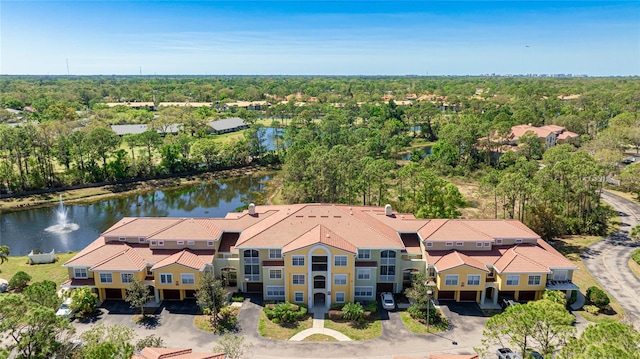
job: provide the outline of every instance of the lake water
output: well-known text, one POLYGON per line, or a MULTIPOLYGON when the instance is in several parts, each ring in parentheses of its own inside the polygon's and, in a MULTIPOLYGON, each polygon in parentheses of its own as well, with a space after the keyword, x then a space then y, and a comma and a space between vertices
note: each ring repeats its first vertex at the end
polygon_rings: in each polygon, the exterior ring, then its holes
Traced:
POLYGON ((0 244, 9 246, 11 256, 25 255, 35 249, 48 252, 53 249, 57 252, 78 251, 96 239, 103 232, 122 218, 127 216, 132 217, 150 216, 163 217, 221 217, 255 200, 255 193, 263 191, 269 176, 243 176, 220 180, 214 180, 190 187, 171 190, 158 190, 107 199, 87 205, 65 204, 68 222, 78 224, 78 229, 68 233, 53 233, 45 230, 56 223, 58 206, 38 208, 0 214, 0 244))

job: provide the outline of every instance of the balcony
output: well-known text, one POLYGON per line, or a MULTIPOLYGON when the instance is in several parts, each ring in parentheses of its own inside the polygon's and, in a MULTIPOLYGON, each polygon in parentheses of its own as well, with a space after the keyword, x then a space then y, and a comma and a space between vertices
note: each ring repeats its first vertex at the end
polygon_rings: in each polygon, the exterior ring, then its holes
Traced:
POLYGON ((325 264, 312 264, 312 270, 313 272, 320 271, 326 272, 328 270, 328 266, 325 262, 325 264))
POLYGON ((579 290, 579 287, 577 285, 573 284, 571 280, 547 280, 545 289, 550 290, 579 290))

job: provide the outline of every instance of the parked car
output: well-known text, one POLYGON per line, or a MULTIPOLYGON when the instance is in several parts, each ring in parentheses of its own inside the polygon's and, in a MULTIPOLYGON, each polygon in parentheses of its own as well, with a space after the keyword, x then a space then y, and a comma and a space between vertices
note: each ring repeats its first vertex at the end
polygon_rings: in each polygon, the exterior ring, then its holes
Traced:
POLYGON ((72 300, 71 298, 66 298, 59 308, 56 313, 57 316, 61 316, 66 318, 70 318, 73 316, 74 312, 70 307, 72 300))
POLYGON ((1 280, 0 283, 0 293, 4 293, 7 290, 8 286, 8 282, 3 280, 1 280))
POLYGON ((383 309, 388 310, 394 310, 395 308, 395 303, 394 298, 392 293, 386 292, 384 292, 380 294, 381 301, 383 309))
POLYGON ((502 308, 505 309, 510 306, 518 304, 513 297, 510 296, 500 297, 499 303, 502 308))
POLYGON ((501 348, 497 350, 497 355, 499 359, 522 359, 522 358, 519 354, 515 353, 509 348, 501 348))
POLYGON ((544 357, 543 355, 536 351, 533 351, 529 353, 529 357, 533 359, 544 359, 544 357))
POLYGON ((634 157, 627 157, 628 158, 624 158, 622 161, 623 164, 628 164, 626 165, 634 163, 636 160, 636 158, 634 157))

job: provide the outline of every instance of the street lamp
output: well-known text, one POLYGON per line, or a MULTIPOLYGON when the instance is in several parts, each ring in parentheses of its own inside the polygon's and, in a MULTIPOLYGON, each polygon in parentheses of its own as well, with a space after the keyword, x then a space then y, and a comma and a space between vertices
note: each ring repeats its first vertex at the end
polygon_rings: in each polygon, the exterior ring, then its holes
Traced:
POLYGON ((212 298, 213 316, 213 320, 214 328, 217 327, 217 310, 216 306, 215 289, 215 281, 214 279, 211 286, 212 290, 211 295, 212 293, 212 298))
POLYGON ((431 280, 429 280, 424 283, 427 288, 427 296, 428 300, 427 305, 427 333, 429 333, 430 318, 430 314, 431 298, 433 291, 431 288, 436 286, 436 283, 431 280))

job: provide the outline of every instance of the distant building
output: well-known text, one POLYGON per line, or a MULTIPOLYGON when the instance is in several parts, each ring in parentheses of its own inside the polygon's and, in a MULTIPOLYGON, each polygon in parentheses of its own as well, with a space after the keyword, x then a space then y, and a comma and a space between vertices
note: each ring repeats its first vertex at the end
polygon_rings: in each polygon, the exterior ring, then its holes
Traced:
POLYGON ((105 104, 110 108, 116 107, 119 106, 123 106, 134 109, 144 109, 155 110, 156 108, 155 104, 152 102, 111 102, 105 104))
MULTIPOLYGON (((149 129, 148 125, 144 124, 134 124, 130 125, 114 125, 110 126, 113 131, 119 136, 123 136, 129 134, 139 134, 148 131, 149 129)), ((162 135, 171 134, 176 134, 182 130, 183 124, 170 124, 162 129, 158 129, 155 131, 162 135)))
POLYGON ((160 102, 157 107, 212 107, 214 103, 208 102, 192 102, 186 101, 188 102, 160 102))
POLYGON ((247 110, 257 110, 255 111, 265 110, 270 104, 266 101, 238 101, 234 102, 225 103, 223 110, 227 111, 233 108, 243 108, 247 110))
POLYGON ((238 117, 232 117, 234 118, 229 118, 218 120, 208 122, 207 125, 212 129, 208 132, 219 134, 233 132, 248 128, 249 126, 244 120, 238 117))

